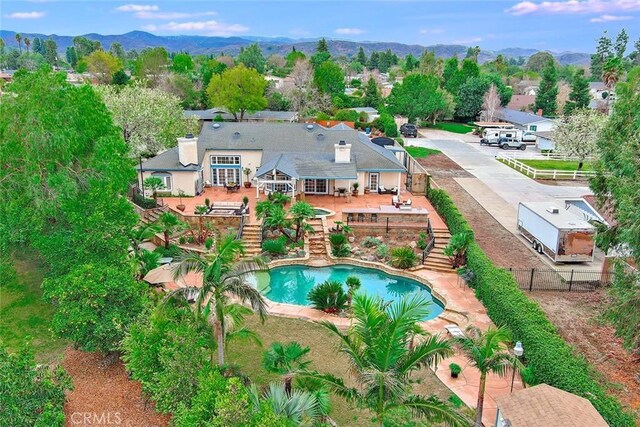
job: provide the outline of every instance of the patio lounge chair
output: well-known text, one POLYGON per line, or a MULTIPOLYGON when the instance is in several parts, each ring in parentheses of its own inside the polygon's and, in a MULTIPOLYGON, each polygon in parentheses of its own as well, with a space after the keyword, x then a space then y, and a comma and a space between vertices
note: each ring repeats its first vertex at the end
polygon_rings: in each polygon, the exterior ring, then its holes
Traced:
POLYGON ((390 189, 387 189, 382 185, 381 184, 378 188, 378 193, 381 194, 397 194, 398 192, 397 186, 390 189))
POLYGON ((447 331, 453 337, 457 339, 462 339, 466 338, 465 334, 459 326, 454 324, 449 324, 444 327, 447 331))

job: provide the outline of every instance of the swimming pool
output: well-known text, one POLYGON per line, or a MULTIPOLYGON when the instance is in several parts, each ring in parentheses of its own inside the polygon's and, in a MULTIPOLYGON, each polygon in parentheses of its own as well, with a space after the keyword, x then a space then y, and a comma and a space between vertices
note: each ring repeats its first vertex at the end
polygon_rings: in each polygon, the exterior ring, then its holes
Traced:
POLYGON ((314 207, 315 215, 316 218, 332 216, 336 213, 332 211, 327 209, 316 207, 314 207))
POLYGON ((344 284, 346 277, 353 274, 361 279, 362 285, 359 291, 372 295, 378 295, 386 301, 394 300, 406 295, 419 292, 433 302, 430 307, 430 313, 426 320, 435 318, 444 311, 444 305, 432 295, 428 288, 417 281, 399 276, 390 275, 380 270, 342 264, 323 267, 313 267, 302 265, 293 265, 273 268, 268 272, 258 273, 258 287, 270 301, 306 306, 310 305, 307 295, 314 286, 326 280, 335 280, 344 284))

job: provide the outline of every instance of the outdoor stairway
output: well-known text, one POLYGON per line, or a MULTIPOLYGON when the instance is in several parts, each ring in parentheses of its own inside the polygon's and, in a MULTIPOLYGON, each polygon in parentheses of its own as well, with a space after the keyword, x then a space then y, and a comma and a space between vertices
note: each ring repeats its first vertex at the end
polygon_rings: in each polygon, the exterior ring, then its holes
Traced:
POLYGON ((324 230, 323 224, 321 219, 312 219, 307 222, 311 225, 315 233, 308 233, 309 251, 311 256, 324 256, 327 254, 326 249, 324 230))
POLYGON ((448 244, 452 236, 446 228, 434 228, 435 241, 435 245, 427 257, 424 262, 424 266, 428 269, 436 271, 449 272, 453 272, 451 263, 448 257, 443 252, 445 248, 448 244))
POLYGON ((155 222, 159 217, 162 213, 168 211, 168 206, 160 206, 152 209, 148 209, 143 212, 141 216, 141 221, 146 224, 150 224, 155 222))
POLYGON ((242 235, 242 240, 244 244, 245 248, 245 255, 249 257, 253 257, 262 254, 261 242, 262 244, 262 230, 260 224, 244 224, 242 235))

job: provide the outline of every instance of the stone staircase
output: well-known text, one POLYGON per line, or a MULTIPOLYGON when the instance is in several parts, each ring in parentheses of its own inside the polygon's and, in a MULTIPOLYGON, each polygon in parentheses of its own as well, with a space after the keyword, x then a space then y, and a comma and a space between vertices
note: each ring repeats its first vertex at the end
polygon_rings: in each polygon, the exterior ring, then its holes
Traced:
POLYGON ((146 210, 141 213, 141 221, 146 224, 150 224, 155 222, 163 212, 167 212, 169 210, 168 206, 164 205, 166 206, 161 206, 151 209, 146 210))
POLYGON ((433 230, 435 237, 435 245, 425 260, 423 265, 428 269, 436 271, 449 272, 453 272, 451 263, 448 257, 443 253, 444 249, 448 244, 452 236, 446 228, 434 228, 433 230))
POLYGON ((326 247, 324 231, 324 227, 321 219, 312 219, 307 222, 312 226, 315 233, 308 233, 309 251, 311 256, 326 256, 327 252, 326 247))
POLYGON ((249 257, 253 257, 261 254, 262 252, 261 243, 262 245, 262 230, 260 224, 244 224, 243 229, 242 238, 245 248, 245 255, 249 257))

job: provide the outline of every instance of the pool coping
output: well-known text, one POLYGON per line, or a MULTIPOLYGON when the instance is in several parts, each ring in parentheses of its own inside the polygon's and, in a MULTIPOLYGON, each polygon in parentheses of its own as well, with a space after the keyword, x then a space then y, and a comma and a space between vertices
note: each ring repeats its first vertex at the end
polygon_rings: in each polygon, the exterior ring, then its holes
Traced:
MULTIPOLYGON (((269 262, 267 266, 269 270, 273 268, 296 265, 315 267, 325 267, 337 265, 349 265, 384 271, 384 273, 413 280, 426 287, 434 297, 442 304, 444 309, 438 316, 420 323, 427 324, 437 320, 443 320, 464 327, 468 320, 467 316, 455 310, 451 310, 446 297, 433 288, 433 284, 424 278, 409 271, 395 268, 384 264, 356 259, 347 257, 343 258, 338 258, 330 256, 310 258, 308 255, 303 258, 280 259, 269 262), (461 316, 463 321, 450 319, 461 316)), ((339 326, 349 326, 351 318, 342 317, 326 313, 308 306, 276 302, 269 299, 261 293, 267 302, 269 314, 306 320, 327 320, 339 326)))

